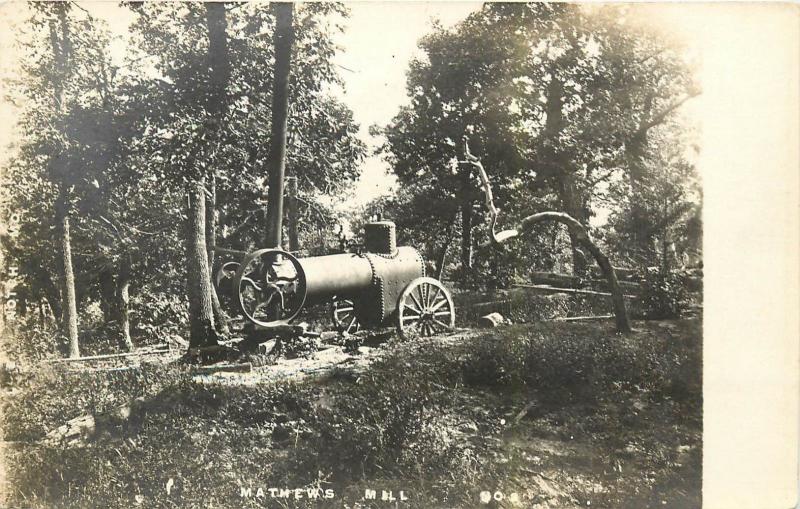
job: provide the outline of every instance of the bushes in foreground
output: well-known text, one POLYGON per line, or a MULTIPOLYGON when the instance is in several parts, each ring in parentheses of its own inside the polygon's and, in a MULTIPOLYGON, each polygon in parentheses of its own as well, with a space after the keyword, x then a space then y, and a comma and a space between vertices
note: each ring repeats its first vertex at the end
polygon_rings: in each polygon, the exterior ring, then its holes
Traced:
MULTIPOLYGON (((31 381, 12 408, 15 413, 34 401, 28 415, 7 422, 6 436, 30 440, 79 411, 99 411, 121 400, 146 395, 146 401, 133 410, 127 424, 104 431, 79 450, 28 444, 9 454, 17 507, 85 506, 128 507, 137 503, 145 507, 197 506, 246 507, 269 506, 269 500, 241 499, 239 486, 336 486, 338 496, 356 496, 363 486, 413 486, 422 504, 407 507, 457 506, 474 503, 476 486, 493 486, 492 474, 499 480, 518 475, 516 462, 496 463, 506 453, 497 448, 512 418, 530 401, 540 402, 573 432, 580 427, 627 438, 603 445, 611 455, 633 443, 664 453, 671 446, 626 425, 622 418, 632 418, 630 402, 649 395, 653 404, 670 399, 688 409, 679 413, 699 417, 700 379, 699 327, 697 321, 655 325, 629 336, 619 336, 596 325, 552 323, 494 329, 466 338, 463 343, 439 347, 426 342, 386 345, 387 354, 363 372, 338 371, 322 384, 273 383, 234 387, 194 383, 185 372, 172 367, 149 368, 148 378, 94 373, 72 378, 44 377, 31 381), (628 398, 616 414, 586 410, 605 397, 628 398), (73 409, 61 397, 79 397, 93 391, 98 405, 81 398, 73 409), (61 396, 46 397, 48 391, 64 390, 61 396), (167 480, 174 480, 169 495, 166 490, 167 480), (48 425, 35 426, 37 417, 48 425)), ((342 497, 328 502, 307 502, 314 507, 342 507, 342 497)), ((529 426, 548 426, 548 418, 529 417, 529 426)), ((661 461, 664 472, 673 467, 661 461)))
POLYGON ((169 385, 188 378, 188 371, 178 366, 166 366, 159 364, 144 364, 140 367, 132 368, 122 367, 118 369, 101 372, 86 371, 82 372, 72 371, 66 365, 50 364, 35 370, 18 375, 14 385, 19 392, 12 397, 4 398, 2 402, 2 429, 5 440, 18 441, 39 440, 49 431, 78 416, 102 414, 117 406, 128 403, 137 398, 153 396, 169 385))
POLYGON ((514 390, 529 389, 545 399, 566 402, 582 399, 594 399, 620 390, 631 391, 644 391, 654 396, 695 403, 701 396, 701 342, 695 338, 681 341, 674 340, 668 328, 665 335, 639 334, 620 336, 598 330, 597 325, 573 324, 570 328, 556 323, 543 323, 529 329, 515 327, 485 333, 478 337, 464 363, 464 376, 467 383, 514 390))
POLYGON ((293 461, 294 474, 311 483, 320 472, 339 482, 349 482, 363 477, 400 471, 412 464, 418 466, 439 461, 433 457, 418 457, 413 454, 416 445, 433 439, 430 424, 440 418, 446 404, 445 395, 448 388, 441 384, 452 378, 452 373, 457 373, 450 356, 438 348, 426 356, 416 354, 411 356, 393 353, 371 365, 368 371, 355 376, 345 372, 317 395, 313 403, 313 412, 308 417, 308 433, 293 461))

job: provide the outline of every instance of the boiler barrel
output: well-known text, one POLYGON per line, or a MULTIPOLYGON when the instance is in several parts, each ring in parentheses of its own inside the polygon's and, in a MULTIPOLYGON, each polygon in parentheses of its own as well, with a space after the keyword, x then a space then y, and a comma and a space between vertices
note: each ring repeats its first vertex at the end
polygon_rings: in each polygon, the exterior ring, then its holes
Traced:
POLYGON ((373 273, 371 265, 365 257, 350 253, 328 255, 303 258, 299 261, 305 273, 307 293, 306 302, 312 305, 333 297, 334 295, 340 298, 351 298, 358 295, 366 290, 372 285, 373 273))

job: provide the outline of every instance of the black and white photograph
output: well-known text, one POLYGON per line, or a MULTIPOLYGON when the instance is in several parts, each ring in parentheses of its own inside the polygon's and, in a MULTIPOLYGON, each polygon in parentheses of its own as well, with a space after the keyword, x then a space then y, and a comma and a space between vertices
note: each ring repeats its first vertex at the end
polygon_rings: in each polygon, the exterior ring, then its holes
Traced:
POLYGON ((0 506, 18 508, 648 508, 791 507, 797 500, 798 116, 798 8, 790 5, 656 3, 52 1, 0 3, 0 36, 0 506))

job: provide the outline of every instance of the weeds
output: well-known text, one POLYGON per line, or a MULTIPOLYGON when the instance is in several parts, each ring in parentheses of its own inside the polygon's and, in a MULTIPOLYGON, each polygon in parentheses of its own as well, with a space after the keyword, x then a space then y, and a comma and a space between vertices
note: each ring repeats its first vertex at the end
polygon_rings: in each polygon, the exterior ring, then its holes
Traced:
POLYGON ((518 327, 507 328, 500 332, 490 331, 478 337, 464 364, 464 381, 474 386, 486 386, 514 391, 529 390, 543 401, 562 402, 584 401, 593 402, 620 391, 631 393, 642 391, 654 398, 668 398, 678 401, 698 401, 701 396, 701 385, 699 379, 701 346, 699 342, 689 344, 673 340, 667 335, 657 337, 647 334, 620 336, 598 330, 594 325, 575 325, 567 329, 555 323, 544 323, 529 329, 518 327))
POLYGON ((527 500, 557 505, 574 500, 591 501, 593 507, 640 507, 691 504, 699 500, 700 352, 696 321, 653 324, 627 337, 589 325, 556 323, 495 329, 468 337, 457 345, 437 346, 425 341, 386 345, 388 353, 365 372, 328 379, 325 384, 274 383, 238 387, 196 384, 180 367, 150 366, 140 370, 73 375, 60 372, 31 374, 15 397, 7 399, 4 426, 6 440, 37 441, 45 431, 80 413, 101 412, 121 402, 144 396, 125 422, 111 423, 83 447, 70 449, 18 442, 7 456, 12 493, 8 503, 16 507, 171 507, 176 505, 195 507, 338 507, 359 504, 365 488, 403 489, 413 497, 403 507, 474 507, 480 490, 522 485, 532 496, 527 500), (272 502, 267 498, 241 498, 240 487, 334 487, 337 496, 333 500, 272 502))

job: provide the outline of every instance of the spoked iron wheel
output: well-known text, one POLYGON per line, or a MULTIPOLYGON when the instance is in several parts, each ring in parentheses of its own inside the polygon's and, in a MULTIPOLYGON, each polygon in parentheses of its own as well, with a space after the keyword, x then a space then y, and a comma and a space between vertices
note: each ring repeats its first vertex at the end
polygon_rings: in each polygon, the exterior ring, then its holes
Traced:
POLYGON ((331 310, 332 320, 337 331, 352 334, 358 331, 361 326, 355 313, 354 304, 352 300, 343 299, 341 300, 334 300, 331 306, 331 310))
POLYGON ((438 280, 428 277, 422 277, 414 280, 408 285, 401 295, 398 301, 398 320, 397 325, 398 331, 402 337, 407 337, 409 333, 427 337, 437 334, 452 331, 455 326, 455 314, 454 305, 450 293, 438 280))

